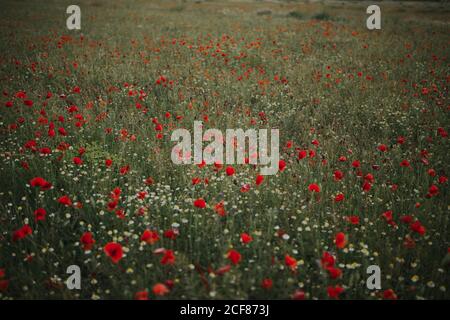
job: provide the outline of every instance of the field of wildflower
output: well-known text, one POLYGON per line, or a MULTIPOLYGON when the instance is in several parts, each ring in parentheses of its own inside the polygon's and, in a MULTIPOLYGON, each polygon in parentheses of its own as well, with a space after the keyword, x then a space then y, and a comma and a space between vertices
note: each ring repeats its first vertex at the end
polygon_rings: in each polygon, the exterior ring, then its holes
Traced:
POLYGON ((447 3, 381 3, 382 30, 367 30, 366 2, 304 2, 91 0, 77 2, 81 9, 81 30, 66 29, 67 9, 71 1, 1 1, 0 18, 0 299, 450 299, 449 137, 449 75, 450 7, 447 3), (261 176, 258 166, 248 164, 178 165, 171 162, 171 133, 178 128, 192 129, 194 121, 202 121, 204 128, 280 129, 280 167, 277 175, 261 176), (67 268, 73 264, 81 269, 81 290, 66 287, 67 268), (377 265, 381 273, 381 289, 367 288, 367 267, 377 265))

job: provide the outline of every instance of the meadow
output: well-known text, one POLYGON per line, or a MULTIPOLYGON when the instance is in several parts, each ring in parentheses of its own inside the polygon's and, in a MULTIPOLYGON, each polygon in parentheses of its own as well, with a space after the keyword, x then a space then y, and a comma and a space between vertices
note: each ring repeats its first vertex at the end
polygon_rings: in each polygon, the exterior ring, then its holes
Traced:
POLYGON ((450 7, 446 2, 381 2, 382 30, 366 29, 366 2, 158 1, 80 1, 82 30, 66 30, 66 8, 73 2, 53 1, 2 1, 0 18, 0 299, 450 299, 449 138, 449 75, 450 7), (194 121, 202 121, 204 128, 280 129, 280 169, 275 176, 259 176, 260 167, 251 164, 177 165, 171 162, 171 133, 178 128, 192 129, 194 121), (81 268, 81 289, 69 290, 65 284, 71 264, 81 268), (380 266, 381 289, 369 289, 366 285, 368 266, 380 266))

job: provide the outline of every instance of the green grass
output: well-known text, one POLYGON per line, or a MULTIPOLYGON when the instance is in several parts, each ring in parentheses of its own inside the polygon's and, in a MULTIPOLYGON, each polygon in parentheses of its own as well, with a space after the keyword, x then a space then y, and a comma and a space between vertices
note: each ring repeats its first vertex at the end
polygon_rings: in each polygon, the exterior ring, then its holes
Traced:
POLYGON ((288 13, 288 17, 294 18, 297 19, 304 19, 304 15, 301 12, 297 11, 292 11, 288 13))
POLYGON ((325 12, 320 12, 318 13, 313 15, 312 18, 318 20, 330 20, 331 18, 329 14, 325 12))

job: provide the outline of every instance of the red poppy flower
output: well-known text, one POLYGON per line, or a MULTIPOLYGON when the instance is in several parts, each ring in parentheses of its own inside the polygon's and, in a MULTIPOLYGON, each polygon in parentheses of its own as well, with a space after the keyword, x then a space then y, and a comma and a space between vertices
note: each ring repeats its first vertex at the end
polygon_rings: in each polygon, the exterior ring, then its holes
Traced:
POLYGON ((341 286, 337 285, 335 286, 329 286, 327 289, 328 296, 331 298, 338 299, 340 294, 341 294, 345 291, 344 290, 341 286))
POLYGON ((83 164, 83 160, 79 157, 74 157, 73 160, 73 162, 75 165, 79 165, 83 164))
POLYGON ((173 280, 169 279, 165 281, 165 285, 170 289, 172 289, 174 287, 174 283, 175 284, 173 280))
POLYGON ((313 183, 314 184, 310 184, 308 188, 309 191, 318 193, 319 191, 320 193, 320 188, 317 184, 313 183))
POLYGON ((43 208, 39 208, 34 211, 35 221, 41 221, 45 220, 46 214, 46 210, 43 208))
POLYGON ((164 254, 160 262, 161 262, 162 265, 167 265, 167 264, 171 265, 175 263, 175 256, 173 251, 171 250, 166 250, 165 249, 164 254))
POLYGON ((448 133, 447 132, 444 128, 440 127, 437 130, 438 134, 443 138, 444 138, 448 137, 448 133))
POLYGON ((284 171, 284 170, 286 167, 286 162, 283 160, 279 160, 279 171, 284 171))
POLYGON ((223 201, 219 202, 219 203, 215 205, 214 210, 219 216, 224 217, 226 215, 226 211, 225 210, 223 201))
POLYGON ((194 201, 194 206, 198 208, 204 208, 206 207, 206 203, 204 199, 200 198, 194 201))
POLYGON ((59 203, 64 205, 67 206, 71 206, 72 204, 72 200, 66 195, 62 196, 58 199, 58 201, 59 203))
POLYGON ((330 267, 333 267, 335 263, 335 259, 333 255, 326 251, 325 251, 322 256, 321 260, 321 264, 322 268, 326 269, 330 267))
POLYGON ((410 225, 410 229, 415 232, 421 235, 424 235, 426 232, 426 228, 421 224, 419 220, 417 220, 410 225))
POLYGON ((154 183, 154 179, 152 177, 148 177, 145 181, 145 184, 148 185, 152 185, 154 183))
POLYGON ((369 173, 368 173, 364 176, 364 180, 370 183, 373 183, 374 182, 374 178, 373 174, 369 173))
POLYGON ((229 166, 226 168, 226 172, 227 176, 231 176, 234 175, 235 171, 235 169, 233 167, 229 166))
POLYGON ((203 161, 199 164, 196 165, 200 168, 203 168, 206 164, 205 160, 201 160, 203 161))
POLYGON ((15 97, 21 99, 25 99, 27 96, 26 92, 22 91, 18 91, 15 95, 15 97))
POLYGON ((435 185, 434 184, 430 186, 429 189, 429 194, 432 196, 434 196, 438 194, 439 192, 439 188, 435 185))
POLYGON ((341 269, 333 267, 328 267, 327 270, 331 279, 336 279, 340 277, 341 277, 342 273, 341 269))
POLYGON ((354 225, 358 225, 360 221, 359 217, 357 216, 348 216, 347 219, 349 222, 350 223, 354 225))
POLYGON ((230 265, 226 265, 222 267, 221 267, 214 272, 217 275, 222 275, 230 271, 231 270, 231 266, 230 265))
POLYGON ((141 236, 140 240, 146 242, 146 243, 151 245, 155 243, 159 240, 159 236, 157 231, 153 231, 146 229, 141 236))
POLYGON ((388 151, 387 150, 387 146, 383 144, 382 144, 377 147, 379 151, 384 152, 388 151))
POLYGON ((134 297, 135 300, 149 300, 148 294, 149 296, 149 294, 147 290, 142 291, 136 292, 135 296, 134 297))
POLYGON ((252 235, 251 237, 250 235, 246 233, 242 233, 241 235, 241 239, 242 243, 246 244, 251 242, 252 241, 253 241, 252 235))
POLYGON ((336 195, 334 200, 336 201, 334 202, 339 202, 343 201, 345 197, 343 193, 340 193, 336 195))
POLYGON ((24 103, 25 105, 30 107, 33 106, 33 101, 31 100, 24 100, 24 103))
POLYGON ((121 192, 122 192, 120 188, 119 187, 115 187, 117 188, 114 188, 111 194, 111 198, 117 201, 120 199, 121 192))
POLYGON ((393 212, 390 210, 385 212, 382 215, 385 219, 386 220, 389 222, 390 221, 393 219, 393 212))
POLYGON ((169 291, 168 287, 164 284, 160 283, 158 283, 154 285, 152 289, 153 293, 158 296, 163 296, 170 292, 169 291))
POLYGON ((47 181, 41 177, 36 177, 30 180, 30 185, 33 187, 41 187, 39 188, 43 191, 48 190, 51 188, 52 184, 47 181))
POLYGON ((106 244, 104 248, 104 252, 105 252, 107 256, 111 258, 112 262, 116 264, 117 263, 122 259, 123 255, 123 251, 122 247, 119 243, 111 242, 107 244, 106 244))
POLYGON ((365 181, 363 184, 362 188, 364 192, 367 192, 371 190, 372 186, 369 182, 365 181))
POLYGON ((400 164, 401 167, 408 167, 410 166, 410 162, 407 160, 403 160, 400 164))
POLYGON ((263 288, 267 290, 271 289, 273 285, 273 281, 271 279, 267 278, 266 278, 264 279, 263 279, 261 284, 262 288, 263 288))
POLYGON ((262 183, 264 180, 264 176, 260 175, 259 174, 256 178, 256 185, 258 185, 262 184, 262 183))
POLYGON ((119 201, 116 200, 108 202, 107 206, 109 211, 111 211, 115 210, 116 206, 117 208, 118 202, 119 201))
POLYGON ((83 246, 83 250, 88 251, 90 251, 95 243, 95 241, 93 238, 93 234, 90 232, 86 232, 81 236, 80 241, 83 246))
POLYGON ((124 175, 128 173, 130 169, 130 166, 128 165, 121 167, 119 171, 120 173, 120 175, 124 175))
POLYGON ((227 258, 235 265, 236 265, 240 262, 242 257, 240 253, 237 251, 233 249, 232 249, 228 251, 227 258))
POLYGON ((47 147, 44 147, 39 150, 40 154, 44 155, 48 155, 52 153, 52 150, 51 149, 47 147))
POLYGON ((395 300, 397 299, 397 295, 395 293, 392 289, 388 289, 383 292, 383 298, 389 300, 395 300))
POLYGON ((337 247, 337 248, 342 249, 346 246, 346 237, 344 233, 340 232, 336 234, 335 239, 335 243, 337 247))
POLYGON ((27 162, 25 161, 21 161, 21 165, 23 169, 27 170, 31 169, 30 168, 27 162))
POLYGON ((243 194, 244 193, 250 191, 251 187, 250 184, 243 184, 240 190, 243 194))
POLYGON ((285 262, 286 266, 288 266, 291 270, 295 270, 297 267, 297 260, 294 258, 286 254, 285 257, 285 262))
POLYGON ((47 133, 48 136, 50 137, 54 137, 56 134, 54 128, 49 128, 48 132, 47 133))
POLYGON ((304 159, 307 155, 307 151, 305 150, 300 150, 298 154, 298 158, 299 160, 304 159))
POLYGON ((24 226, 19 229, 15 231, 14 231, 12 239, 14 241, 20 240, 32 234, 32 230, 30 226, 27 224, 24 225, 24 226))
POLYGON ((411 249, 414 248, 416 244, 414 239, 411 236, 407 235, 406 235, 403 242, 404 247, 409 248, 407 249, 411 249))
POLYGON ((137 193, 137 198, 141 200, 144 200, 148 193, 145 191, 141 191, 137 193))
POLYGON ((0 280, 0 292, 4 292, 8 289, 9 285, 9 282, 11 281, 4 279, 6 280, 0 280))
POLYGON ((30 140, 26 142, 24 146, 27 149, 29 149, 33 151, 36 151, 36 146, 37 144, 35 140, 30 140))
POLYGON ((292 296, 292 299, 295 300, 304 300, 305 298, 305 292, 301 290, 296 290, 292 296))
POLYGON ((32 187, 41 186, 47 181, 41 177, 35 177, 30 180, 30 184, 32 187))
POLYGON ((176 229, 169 229, 165 231, 164 230, 163 236, 166 238, 173 240, 175 240, 179 233, 180 232, 176 229))
POLYGON ((400 217, 400 221, 406 224, 410 224, 412 222, 413 218, 411 215, 404 215, 400 217))
POLYGON ((66 136, 67 135, 67 131, 62 127, 58 128, 58 133, 63 136, 66 136))
POLYGON ((344 176, 344 173, 342 171, 338 170, 337 169, 334 173, 334 178, 336 181, 340 181, 344 176))

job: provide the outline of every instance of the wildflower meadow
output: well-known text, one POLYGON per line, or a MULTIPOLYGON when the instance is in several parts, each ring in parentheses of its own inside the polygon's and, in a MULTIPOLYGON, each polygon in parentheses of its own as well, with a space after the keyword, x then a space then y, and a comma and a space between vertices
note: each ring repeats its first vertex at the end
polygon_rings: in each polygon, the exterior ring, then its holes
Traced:
POLYGON ((382 28, 371 30, 366 26, 368 3, 355 1, 146 1, 142 0, 10 1, 0 2, 0 299, 450 299, 449 137, 449 82, 450 6, 445 2, 380 2, 382 28), (173 162, 177 155, 193 160, 196 152, 206 152, 212 137, 204 132, 223 133, 223 138, 214 140, 223 152, 236 151, 236 140, 226 140, 227 129, 253 130, 258 134, 278 130, 279 147, 268 152, 275 156, 275 174, 261 174, 261 149, 241 148, 243 163, 224 161, 173 162), (76 4, 81 12, 79 28, 69 29, 67 7, 76 4), (171 134, 182 128, 190 148, 179 151, 171 134), (204 135, 193 133, 198 122, 204 135), (194 147, 194 140, 202 146, 200 151, 194 147))

